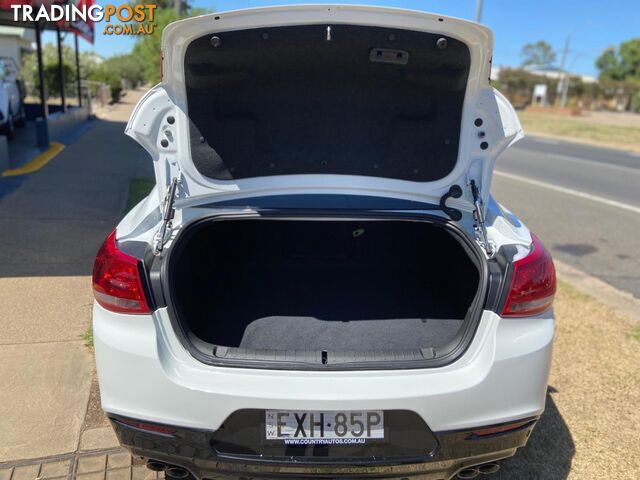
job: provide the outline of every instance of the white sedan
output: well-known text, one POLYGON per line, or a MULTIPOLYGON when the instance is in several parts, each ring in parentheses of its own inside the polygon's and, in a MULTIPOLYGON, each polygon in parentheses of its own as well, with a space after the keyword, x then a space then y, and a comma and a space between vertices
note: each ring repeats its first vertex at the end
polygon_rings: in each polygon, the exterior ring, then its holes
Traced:
POLYGON ((544 408, 554 329, 552 305, 556 285, 553 261, 541 242, 489 194, 496 156, 524 135, 513 107, 489 83, 493 34, 481 25, 437 15, 375 7, 316 5, 263 8, 212 14, 175 22, 165 29, 162 42, 164 79, 137 104, 125 131, 148 151, 155 166, 156 188, 122 220, 98 252, 94 270, 94 340, 102 403, 122 444, 169 478, 451 478, 495 472, 499 461, 524 446, 544 408))

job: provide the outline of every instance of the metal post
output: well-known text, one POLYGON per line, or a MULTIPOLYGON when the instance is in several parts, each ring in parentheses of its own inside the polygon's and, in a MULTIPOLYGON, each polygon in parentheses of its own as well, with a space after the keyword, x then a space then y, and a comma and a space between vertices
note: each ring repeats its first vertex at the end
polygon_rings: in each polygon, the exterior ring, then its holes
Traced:
POLYGON ((77 88, 78 102, 78 106, 82 108, 81 78, 80 69, 79 49, 78 42, 78 35, 74 33, 75 47, 76 73, 77 88))
POLYGON ((44 74, 42 53, 41 30, 38 22, 35 22, 36 43, 37 49, 38 78, 39 84, 39 93, 42 110, 42 115, 45 119, 48 115, 48 108, 46 100, 44 74))
POLYGON ((476 12, 475 21, 478 23, 482 22, 481 21, 482 12, 483 8, 483 0, 476 0, 476 12))
POLYGON ((560 94, 560 99, 558 102, 558 97, 556 97, 556 105, 560 104, 563 108, 566 104, 566 98, 565 85, 566 83, 568 88, 568 80, 567 73, 565 69, 570 43, 571 35, 567 35, 561 61, 560 69, 562 76, 557 88, 556 94, 560 94))
POLYGON ((560 104, 562 108, 566 108, 567 102, 568 91, 570 84, 570 74, 569 72, 565 72, 564 76, 563 87, 561 97, 561 102, 560 104))
POLYGON ((61 33, 59 27, 56 28, 57 34, 58 62, 58 73, 60 85, 60 90, 62 107, 62 111, 66 112, 65 86, 65 82, 63 64, 62 46, 61 33))
POLYGON ((49 144, 48 129, 47 119, 48 113, 48 108, 46 99, 42 52, 41 33, 40 25, 35 21, 36 44, 37 48, 38 82, 39 80, 39 91, 41 106, 41 117, 36 120, 36 125, 37 143, 39 147, 47 147, 49 144))

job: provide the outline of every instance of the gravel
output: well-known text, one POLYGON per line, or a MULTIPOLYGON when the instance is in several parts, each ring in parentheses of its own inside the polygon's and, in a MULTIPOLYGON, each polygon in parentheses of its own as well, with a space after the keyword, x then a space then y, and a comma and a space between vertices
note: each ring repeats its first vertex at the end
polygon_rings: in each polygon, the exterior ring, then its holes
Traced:
POLYGON ((609 307, 577 291, 561 281, 554 306, 557 320, 556 335, 546 410, 526 447, 522 449, 511 459, 502 462, 502 470, 493 478, 526 479, 596 478, 629 479, 640 476, 640 342, 633 334, 636 324, 609 307))

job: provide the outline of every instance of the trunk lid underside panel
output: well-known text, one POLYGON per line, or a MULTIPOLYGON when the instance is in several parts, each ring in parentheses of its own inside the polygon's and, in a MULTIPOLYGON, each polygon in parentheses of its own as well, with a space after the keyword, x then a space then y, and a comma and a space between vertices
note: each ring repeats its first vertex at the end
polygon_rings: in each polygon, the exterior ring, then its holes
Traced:
POLYGON ((448 201, 451 207, 470 212, 474 210, 474 199, 468 186, 474 179, 482 203, 487 203, 494 164, 498 154, 523 135, 513 107, 489 85, 492 43, 492 34, 486 27, 461 20, 416 11, 345 5, 308 5, 252 9, 190 18, 170 24, 163 32, 163 82, 151 90, 138 104, 125 130, 151 154, 155 165, 158 199, 162 202, 172 182, 177 181, 176 200, 177 209, 211 201, 273 195, 327 194, 377 196, 437 205, 454 185, 461 193, 448 201))
POLYGON ((219 180, 294 174, 338 174, 383 177, 422 182, 438 180, 451 172, 457 161, 461 116, 470 62, 469 50, 463 42, 444 35, 391 28, 347 25, 305 25, 264 28, 216 33, 220 46, 212 47, 212 35, 205 35, 191 42, 185 56, 185 74, 190 125, 191 156, 196 167, 204 176, 219 180))

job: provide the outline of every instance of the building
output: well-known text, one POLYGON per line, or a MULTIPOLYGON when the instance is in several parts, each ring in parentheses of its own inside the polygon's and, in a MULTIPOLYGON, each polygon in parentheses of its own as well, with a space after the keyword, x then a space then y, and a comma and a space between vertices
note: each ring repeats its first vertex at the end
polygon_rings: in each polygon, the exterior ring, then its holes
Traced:
POLYGON ((0 25, 0 57, 5 57, 12 58, 19 68, 22 64, 22 59, 24 55, 33 52, 33 45, 36 40, 34 30, 20 27, 6 26, 0 25))
MULTIPOLYGON (((582 75, 564 71, 559 68, 553 67, 532 66, 528 66, 523 69, 532 74, 555 80, 560 80, 565 74, 572 78, 580 78, 581 81, 586 84, 594 84, 599 81, 594 77, 589 75, 582 75)), ((492 67, 491 72, 491 79, 499 80, 500 70, 504 68, 509 69, 520 68, 518 67, 492 67)))

